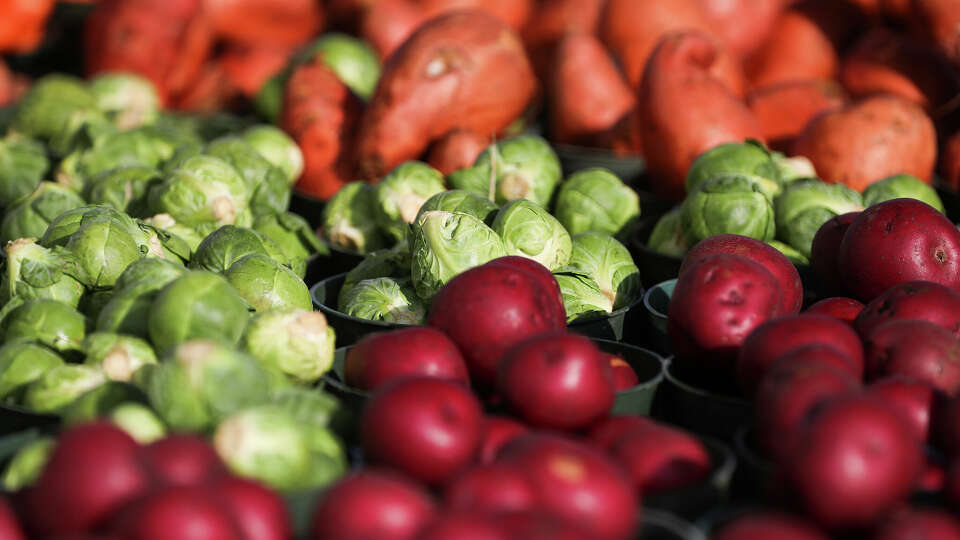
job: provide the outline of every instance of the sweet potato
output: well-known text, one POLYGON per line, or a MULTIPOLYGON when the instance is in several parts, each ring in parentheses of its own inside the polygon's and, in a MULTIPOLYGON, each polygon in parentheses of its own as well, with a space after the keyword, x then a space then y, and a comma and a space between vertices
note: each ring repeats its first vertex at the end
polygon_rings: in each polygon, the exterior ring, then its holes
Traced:
POLYGON ((321 30, 325 21, 325 16, 322 4, 315 0, 204 0, 205 13, 210 19, 215 31, 219 37, 235 43, 262 46, 267 45, 295 46, 305 42, 321 30))
POLYGON ((368 179, 377 179, 401 162, 417 157, 433 141, 458 128, 482 134, 498 133, 522 113, 535 94, 536 81, 518 36, 498 19, 478 11, 461 11, 433 19, 418 29, 391 58, 384 68, 378 87, 363 116, 356 144, 360 175, 368 179))
POLYGON ((445 175, 458 170, 472 166, 478 156, 490 143, 490 139, 467 130, 453 130, 433 145, 429 154, 428 161, 430 165, 445 175))
POLYGON ((769 36, 779 15, 785 6, 783 0, 700 0, 707 18, 714 30, 732 53, 740 57, 745 57, 760 47, 769 36))
POLYGON ((836 49, 827 30, 820 25, 814 13, 800 6, 785 11, 777 21, 769 39, 760 49, 745 62, 745 71, 748 79, 755 88, 791 81, 804 80, 828 80, 833 78, 837 72, 839 62, 836 49))
POLYGON ((943 53, 956 65, 960 65, 960 0, 913 0, 911 12, 914 25, 934 42, 943 53))
POLYGON ((659 44, 648 62, 639 93, 638 105, 641 134, 654 193, 661 197, 674 200, 682 200, 685 190, 685 177, 688 167, 699 154, 719 144, 744 140, 748 138, 764 139, 760 124, 746 106, 708 71, 716 60, 718 51, 716 40, 698 31, 685 31, 666 36, 659 44))
POLYGON ((177 109, 197 113, 213 113, 228 108, 227 106, 238 94, 238 89, 233 84, 222 67, 211 60, 202 69, 197 78, 193 80, 189 86, 172 98, 171 105, 177 109))
POLYGON ((9 69, 4 61, 0 58, 0 106, 4 106, 8 103, 13 101, 14 97, 14 78, 13 74, 9 69))
POLYGON ((481 10, 499 19, 514 30, 519 31, 523 29, 534 10, 534 0, 418 0, 419 4, 426 14, 427 18, 431 18, 458 10, 473 9, 481 10))
POLYGON ((772 148, 783 151, 790 148, 794 140, 805 128, 812 119, 823 112, 841 108, 845 102, 843 89, 835 82, 810 80, 780 83, 756 90, 749 95, 747 101, 748 105, 760 124, 764 135, 772 148))
POLYGON ((217 57, 216 61, 232 85, 247 97, 253 97, 258 93, 266 81, 284 68, 294 49, 286 47, 275 47, 271 46, 257 47, 229 45, 225 47, 221 54, 217 57))
POLYGON ((550 80, 550 72, 556 46, 566 34, 582 32, 596 34, 600 16, 605 0, 553 0, 539 4, 523 29, 522 34, 528 53, 540 80, 550 80))
POLYGON ((805 156, 812 161, 820 177, 827 182, 842 183, 861 192, 872 183, 894 174, 904 173, 913 175, 929 183, 932 177, 936 156, 936 134, 932 121, 918 105, 897 96, 875 96, 837 111, 828 112, 816 118, 799 137, 794 146, 794 153, 805 156))
POLYGON ((585 145, 595 136, 612 128, 635 107, 636 101, 632 91, 599 40, 587 33, 568 34, 559 44, 550 89, 550 127, 556 142, 585 145))
POLYGON ((960 131, 949 137, 943 147, 940 166, 940 172, 945 184, 955 190, 960 189, 960 131))
POLYGON ((418 5, 410 0, 376 0, 365 10, 360 23, 360 35, 373 46, 382 60, 386 59, 425 21, 425 15, 418 5))
POLYGON ((2 3, 2 17, 0 17, 0 53, 29 53, 39 46, 44 37, 47 21, 53 10, 56 2, 52 0, 9 0, 2 3))

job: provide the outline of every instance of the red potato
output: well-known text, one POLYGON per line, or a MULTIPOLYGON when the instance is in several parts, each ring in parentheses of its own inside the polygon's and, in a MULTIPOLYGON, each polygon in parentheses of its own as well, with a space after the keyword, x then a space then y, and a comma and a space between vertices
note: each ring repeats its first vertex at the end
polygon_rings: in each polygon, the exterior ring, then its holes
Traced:
POLYGON ((811 120, 823 112, 839 109, 846 103, 843 88, 833 81, 810 80, 785 82, 762 87, 751 92, 746 99, 749 108, 760 124, 763 136, 772 148, 783 151, 788 151, 797 137, 801 134, 811 120))
POLYGON ((289 46, 296 46, 304 43, 321 31, 325 21, 325 15, 322 4, 313 0, 204 0, 204 13, 210 20, 214 30, 220 38, 235 43, 261 45, 269 44, 289 46))
POLYGON ((548 2, 540 2, 521 33, 531 61, 540 80, 549 80, 557 43, 566 35, 576 33, 596 34, 601 13, 606 0, 555 0, 548 2))
POLYGON ((960 521, 947 512, 933 509, 911 509, 896 514, 890 519, 880 525, 871 538, 875 540, 910 540, 915 539, 938 540, 960 540, 960 521))
POLYGON ((613 375, 609 364, 589 338, 576 334, 551 333, 536 336, 522 342, 511 349, 500 359, 497 389, 517 415, 533 426, 555 429, 570 430, 586 427, 609 413, 615 398, 613 375))
POLYGON ((918 440, 924 441, 928 440, 931 413, 935 391, 932 385, 920 380, 900 375, 895 375, 877 380, 867 387, 867 393, 878 397, 903 414, 909 421, 914 430, 918 440))
POLYGON ((763 265, 778 281, 782 296, 781 315, 796 313, 800 310, 803 299, 803 289, 799 274, 795 266, 780 252, 768 244, 746 236, 727 234, 720 234, 705 239, 693 246, 684 257, 678 274, 683 274, 686 269, 707 256, 719 253, 724 253, 743 256, 763 265))
POLYGON ((0 497, 0 538, 7 540, 26 540, 27 538, 8 500, 4 497, 0 497))
POLYGON ((536 81, 520 40, 512 30, 494 17, 478 11, 461 11, 435 18, 421 26, 390 59, 385 66, 374 95, 365 110, 355 144, 360 175, 369 180, 377 180, 399 163, 416 158, 434 141, 454 129, 465 129, 481 134, 494 134, 503 130, 522 113, 535 95, 536 81))
POLYGON ((487 416, 483 421, 480 447, 478 453, 478 459, 481 464, 493 463, 501 448, 515 438, 529 431, 528 427, 521 423, 510 418, 497 416, 487 416))
POLYGON ((864 304, 854 299, 842 297, 832 297, 818 301, 806 309, 804 313, 825 315, 842 321, 853 326, 855 320, 865 307, 864 304))
POLYGON ((539 510, 507 513, 493 516, 493 522, 506 532, 508 538, 528 540, 593 540, 597 536, 584 532, 584 528, 574 525, 570 520, 556 514, 539 510))
POLYGON ((156 482, 172 486, 190 486, 203 485, 228 473, 226 467, 210 443, 200 437, 189 435, 174 434, 139 448, 139 458, 156 482))
POLYGON ((930 183, 936 159, 936 134, 933 123, 919 106, 903 98, 891 95, 880 95, 868 98, 840 110, 827 112, 814 119, 796 140, 793 152, 811 159, 820 178, 828 182, 841 183, 861 192, 871 184, 894 174, 910 174, 930 183))
POLYGON ((888 321, 874 328, 867 337, 864 344, 868 379, 896 375, 900 375, 917 379, 928 383, 938 390, 950 396, 956 395, 960 389, 960 341, 948 330, 936 324, 926 321, 908 319, 888 321))
POLYGON ((847 270, 839 266, 840 247, 847 230, 859 214, 858 211, 832 217, 819 228, 812 241, 810 263, 817 276, 828 290, 838 293, 843 292, 845 288, 843 281, 843 276, 847 270))
POLYGON ((213 487, 218 497, 231 512, 245 540, 286 540, 293 536, 289 513, 284 500, 275 492, 252 480, 230 476, 226 476, 216 482, 213 487))
POLYGON ((124 509, 115 522, 113 531, 125 538, 135 538, 139 540, 167 540, 175 538, 185 540, 242 540, 241 531, 227 506, 217 499, 209 488, 196 486, 179 486, 166 488, 152 493, 124 509))
POLYGON ((619 356, 601 352, 601 357, 605 359, 610 366, 613 379, 615 392, 627 390, 639 384, 639 378, 629 363, 619 356))
POLYGON ((946 473, 943 466, 928 456, 925 460, 924 466, 917 483, 916 490, 920 492, 931 493, 939 493, 944 490, 946 483, 946 473))
POLYGON ((780 14, 786 6, 782 0, 700 0, 705 15, 711 27, 715 31, 732 53, 740 57, 745 57, 762 46, 769 37, 780 14))
POLYGON ((341 540, 363 540, 373 538, 385 540, 413 540, 421 530, 437 516, 436 505, 427 492, 417 484, 390 471, 374 470, 367 468, 350 474, 329 488, 320 499, 311 521, 309 537, 313 540, 324 540, 334 538, 341 540))
POLYGON ((137 442, 125 432, 108 423, 91 423, 70 429, 62 434, 39 478, 26 496, 25 515, 34 533, 46 537, 63 536, 86 532, 147 491, 150 479, 139 459, 137 442))
POLYGON ((566 317, 563 303, 562 294, 558 283, 552 272, 540 263, 527 257, 519 256, 505 256, 489 261, 486 265, 497 266, 506 266, 526 272, 536 278, 551 295, 554 301, 550 309, 551 311, 562 312, 566 317))
POLYGON ((714 39, 700 32, 686 31, 667 35, 660 41, 647 64, 639 91, 638 106, 642 142, 654 193, 662 198, 679 201, 684 197, 686 171, 695 158, 705 151, 721 143, 738 142, 749 138, 764 139, 760 124, 743 102, 726 87, 710 71, 719 57, 719 50, 714 39))
POLYGON ((910 14, 914 25, 937 45, 940 50, 956 65, 960 65, 960 4, 955 0, 912 0, 910 14))
POLYGON ((725 373, 733 367, 740 347, 749 334, 762 323, 778 315, 782 301, 777 281, 771 273, 761 264, 740 256, 720 253, 706 257, 686 268, 680 275, 670 303, 668 315, 668 332, 673 352, 677 359, 695 362, 707 371, 725 373))
POLYGON ((543 333, 561 331, 566 328, 566 315, 555 291, 547 289, 542 278, 521 269, 511 263, 495 261, 462 273, 450 280, 434 297, 428 317, 428 324, 446 333, 457 345, 467 362, 472 381, 476 384, 489 386, 495 383, 498 363, 509 348, 533 336, 543 333))
POLYGON ((789 453, 785 466, 788 477, 808 515, 827 529, 845 529, 869 526, 905 501, 913 489, 923 461, 920 442, 914 438, 912 427, 897 413, 874 396, 852 395, 837 398, 818 408, 798 434, 798 442, 789 453), (851 468, 851 462, 859 465, 851 468))
POLYGON ((634 94, 610 56, 599 40, 589 33, 567 34, 558 44, 550 87, 550 126, 555 142, 588 146, 597 136, 612 129, 637 106, 634 94))
POLYGON ((695 485, 708 477, 712 468, 712 461, 706 449, 698 439, 684 432, 664 426, 652 425, 645 429, 631 430, 618 439, 609 449, 610 454, 627 470, 638 492, 644 495, 668 492, 695 485))
POLYGON ((524 470, 508 463, 492 463, 473 467, 447 485, 445 491, 444 500, 447 507, 457 510, 470 510, 488 514, 529 510, 537 507, 537 497, 532 484, 526 477, 524 470))
POLYGON ((960 189, 960 131, 951 135, 945 143, 942 149, 940 168, 941 176, 947 186, 955 190, 960 189))
POLYGON ((736 518, 722 526, 719 532, 712 536, 715 540, 767 540, 773 538, 780 540, 828 540, 828 536, 819 530, 812 524, 796 516, 776 513, 751 513, 736 518))
POLYGON ((469 377, 464 359, 454 342, 442 332, 431 327, 412 327, 398 330, 367 335, 348 351, 344 364, 344 377, 347 384, 360 389, 371 391, 405 377, 422 376, 459 382, 469 387, 469 377))
POLYGON ((428 163, 443 174, 446 175, 458 170, 471 167, 479 155, 489 144, 489 137, 482 136, 466 130, 453 130, 438 141, 431 148, 428 159, 428 163))
MULTIPOLYGON (((881 295, 889 288, 911 281, 928 281, 941 284, 954 290, 960 290, 960 233, 949 219, 932 207, 915 199, 894 199, 877 204, 863 211, 850 225, 841 244, 838 262, 847 288, 860 300, 869 301, 881 295)), ((863 316, 870 311, 868 306, 863 316)))
POLYGON ((905 319, 922 320, 937 324, 960 338, 960 293, 945 286, 932 282, 917 281, 903 283, 890 288, 874 299, 865 307, 854 323, 855 327, 864 339, 871 334, 875 328, 888 321, 905 319))
POLYGON ((420 540, 510 540, 503 528, 491 521, 489 516, 475 511, 467 511, 456 513, 446 513, 428 525, 416 539, 420 540))
POLYGON ((633 415, 615 415, 604 418, 591 427, 587 435, 587 442, 607 452, 621 438, 630 432, 641 431, 658 425, 648 417, 633 415))
POLYGON ((293 52, 291 48, 283 47, 262 47, 228 46, 223 51, 216 59, 216 63, 225 75, 231 86, 237 89, 248 98, 253 98, 270 78, 281 71, 286 65, 289 58, 293 52))

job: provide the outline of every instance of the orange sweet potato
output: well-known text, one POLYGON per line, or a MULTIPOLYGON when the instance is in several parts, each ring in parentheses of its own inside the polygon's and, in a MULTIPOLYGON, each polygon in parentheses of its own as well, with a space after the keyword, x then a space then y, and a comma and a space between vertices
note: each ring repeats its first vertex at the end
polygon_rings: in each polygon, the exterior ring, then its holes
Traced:
POLYGON ((587 145, 598 135, 611 129, 635 107, 636 101, 632 91, 604 47, 594 36, 584 33, 573 33, 566 36, 559 44, 552 80, 548 90, 550 94, 550 125, 554 140, 563 143, 587 145))
POLYGON ((747 104, 760 123, 764 136, 772 148, 786 152, 791 147, 795 139, 812 119, 823 112, 841 108, 845 102, 843 88, 833 81, 799 81, 778 84, 753 91, 748 97, 747 104))
POLYGON ((284 68, 293 52, 292 48, 268 46, 257 47, 234 45, 228 45, 215 60, 225 74, 232 86, 236 88, 244 95, 248 97, 255 96, 267 80, 284 68))
POLYGON ((269 45, 294 46, 304 43, 321 30, 325 21, 324 13, 321 3, 316 0, 205 0, 205 11, 219 37, 235 43, 260 46, 269 45))
POLYGON ((811 160, 821 178, 829 182, 842 183, 861 192, 872 183, 894 174, 904 173, 913 175, 930 183, 936 159, 937 143, 935 130, 932 121, 918 105, 901 97, 890 95, 882 95, 868 98, 841 110, 824 113, 812 121, 796 141, 793 153, 805 156, 811 160))
POLYGON ((956 73, 946 59, 933 47, 897 34, 885 28, 877 27, 865 34, 849 52, 844 59, 841 71, 841 81, 848 92, 853 96, 858 97, 881 93, 895 94, 915 102, 929 111, 937 109, 955 96, 960 88, 956 73))
POLYGON ((732 53, 740 57, 745 57, 761 46, 770 34, 779 15, 785 7, 782 0, 700 0, 707 18, 714 31, 732 53))
POLYGON ((464 168, 472 166, 479 155, 490 143, 490 138, 482 136, 467 130, 456 129, 447 134, 432 146, 428 158, 428 163, 445 175, 464 168))
POLYGON ((425 24, 394 53, 384 67, 377 89, 364 113, 356 143, 359 171, 364 178, 375 180, 401 162, 418 157, 432 142, 454 129, 465 129, 481 134, 498 133, 520 116, 535 95, 536 81, 518 35, 498 19, 480 11, 461 11, 435 18, 425 24))
POLYGON ((225 109, 239 94, 238 88, 232 84, 230 79, 222 66, 211 60, 186 89, 175 96, 171 104, 176 109, 198 113, 213 113, 225 109))
POLYGON ((381 60, 387 59, 425 20, 425 15, 420 7, 411 0, 377 0, 368 7, 361 18, 361 36, 372 45, 377 52, 381 60))
POLYGON ((801 9, 796 8, 785 11, 777 22, 769 40, 753 55, 745 63, 745 71, 750 82, 755 88, 792 81, 817 80, 826 80, 836 78, 839 62, 837 52, 829 34, 809 13, 801 9))
POLYGON ((521 31, 533 12, 534 4, 533 0, 417 0, 429 19, 452 11, 468 9, 478 9, 496 17, 516 31, 521 31))
POLYGON ((545 81, 550 79, 549 69, 552 64, 557 43, 568 33, 581 32, 595 34, 605 0, 554 0, 540 3, 522 31, 522 36, 535 69, 540 79, 545 81))
POLYGON ((718 144, 752 138, 763 140, 763 133, 759 123, 746 105, 709 72, 718 55, 718 42, 713 38, 698 31, 682 31, 665 36, 657 46, 647 65, 639 93, 638 106, 642 142, 654 193, 666 199, 679 200, 684 196, 685 177, 688 167, 699 154, 718 144))
POLYGON ((946 185, 956 191, 960 188, 960 132, 956 132, 948 138, 942 150, 940 166, 940 174, 946 185))
POLYGON ((53 11, 55 0, 6 0, 0 4, 0 53, 29 53, 39 46, 43 39, 47 20, 53 11))
POLYGON ((954 64, 960 65, 960 0, 912 0, 912 17, 915 27, 927 35, 954 64))

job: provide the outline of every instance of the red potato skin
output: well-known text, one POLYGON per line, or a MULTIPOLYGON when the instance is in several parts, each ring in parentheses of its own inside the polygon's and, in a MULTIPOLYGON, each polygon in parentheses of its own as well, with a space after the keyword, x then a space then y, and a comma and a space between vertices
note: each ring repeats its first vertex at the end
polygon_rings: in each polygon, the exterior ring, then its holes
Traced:
POLYGON ((776 318, 760 325, 746 338, 739 352, 737 363, 737 374, 741 387, 748 396, 753 394, 766 372, 777 359, 797 348, 809 345, 820 344, 832 347, 847 358, 846 369, 854 378, 861 379, 864 372, 864 352, 858 335, 849 325, 830 317, 819 315, 801 314, 776 318))
POLYGON ((537 83, 518 36, 496 18, 478 11, 461 11, 435 18, 424 24, 391 57, 385 66, 376 91, 364 113, 356 141, 359 171, 364 179, 377 180, 399 163, 416 158, 434 141, 454 129, 464 129, 483 134, 499 133, 522 113, 534 96, 537 83))
POLYGON ((609 452, 628 472, 638 493, 646 495, 661 493, 684 488, 702 482, 710 473, 713 464, 710 456, 698 439, 684 432, 664 426, 652 425, 645 429, 632 430, 623 435, 610 447, 609 452))
POLYGON ((550 80, 550 73, 557 43, 566 35, 576 33, 584 33, 596 35, 600 17, 606 0, 555 0, 548 2, 540 2, 521 33, 531 61, 540 80, 550 80))
POLYGON ((493 516, 493 522, 506 532, 508 538, 512 538, 531 540, 592 540, 597 537, 587 533, 583 529, 572 524, 569 519, 564 519, 556 514, 540 510, 530 510, 532 511, 506 513, 493 516))
POLYGON ((417 540, 509 540, 502 528, 490 520, 489 516, 473 511, 466 511, 457 513, 447 513, 432 522, 418 535, 417 540))
POLYGON ((405 377, 423 376, 455 381, 469 387, 469 377, 463 357, 453 341, 442 332, 430 327, 412 327, 389 332, 374 333, 364 337, 347 353, 344 365, 345 382, 351 386, 369 391, 375 390, 387 384, 405 377))
POLYGON ((918 440, 926 441, 929 435, 931 413, 934 401, 935 391, 932 385, 920 380, 898 375, 877 379, 866 388, 867 393, 876 396, 901 412, 913 427, 918 440))
POLYGON ((763 45, 770 35, 781 12, 787 6, 780 0, 737 0, 732 2, 727 0, 700 0, 705 15, 711 26, 732 53, 739 57, 746 57, 763 45))
POLYGON ((863 395, 853 395, 838 398, 815 410, 812 416, 798 434, 798 441, 789 454, 785 469, 807 513, 822 526, 829 529, 845 529, 869 526, 900 504, 909 496, 916 482, 923 461, 920 441, 914 438, 912 427, 898 414, 876 398, 863 395), (862 462, 863 467, 849 467, 850 459, 862 462))
POLYGON ((313 515, 310 528, 310 539, 315 540, 334 538, 345 540, 359 540, 373 538, 388 540, 413 540, 420 530, 435 518, 437 511, 436 505, 427 492, 417 484, 391 471, 386 471, 366 468, 351 473, 326 491, 320 500, 313 515))
POLYGON ((289 513, 284 500, 274 491, 252 480, 231 476, 227 476, 216 482, 214 486, 217 496, 231 512, 245 540, 286 540, 293 536, 289 513))
POLYGON ((489 514, 530 510, 537 506, 537 496, 530 481, 525 476, 524 471, 513 465, 506 463, 493 463, 473 467, 451 482, 445 489, 444 500, 446 507, 457 510, 469 510, 489 514))
POLYGON ((895 199, 877 204, 862 212, 850 225, 841 244, 839 262, 847 288, 860 300, 869 301, 881 295, 888 289, 899 284, 912 281, 932 281, 960 292, 960 233, 949 219, 930 206, 913 199, 895 199))
POLYGON ((832 317, 842 321, 852 326, 855 320, 865 307, 864 304, 854 299, 842 297, 832 297, 818 301, 806 309, 804 313, 811 314, 819 314, 832 317))
POLYGON ((859 212, 853 212, 836 216, 822 225, 815 235, 812 241, 810 263, 817 276, 828 290, 838 293, 844 292, 843 273, 839 264, 840 247, 847 230, 850 225, 859 214, 859 212))
POLYGON ((960 132, 952 134, 943 145, 940 168, 942 177, 946 185, 955 190, 960 189, 960 132))
POLYGON ((926 182, 931 182, 937 152, 936 133, 932 121, 917 104, 900 97, 889 94, 870 97, 841 110, 826 112, 813 120, 795 142, 793 153, 810 159, 821 178, 828 182, 841 183, 861 192, 871 184, 893 174, 911 174, 926 182))
POLYGON ((601 356, 606 359, 610 366, 613 379, 615 392, 625 391, 636 386, 639 382, 638 376, 628 362, 617 356, 610 354, 601 352, 601 356))
POLYGON ((529 431, 528 427, 517 421, 506 417, 496 416, 487 416, 483 422, 480 446, 478 453, 478 461, 482 464, 492 463, 503 446, 515 438, 529 431))
POLYGON ((538 262, 526 257, 518 256, 505 256, 493 260, 485 264, 493 266, 506 266, 526 272, 536 278, 550 294, 554 301, 551 304, 550 310, 553 312, 563 313, 565 318, 565 309, 563 306, 562 294, 558 283, 555 277, 550 270, 538 262))
POLYGON ((761 126, 762 131, 771 148, 782 151, 788 151, 797 137, 801 134, 811 120, 823 112, 840 109, 845 103, 845 96, 842 88, 833 81, 820 81, 813 80, 785 82, 763 87, 755 90, 748 95, 747 104, 761 126))
POLYGON ((941 510, 927 509, 912 509, 899 513, 881 525, 871 538, 875 540, 907 540, 919 538, 933 540, 953 540, 960 539, 960 523, 950 514, 941 510))
POLYGON ((205 439, 190 435, 174 434, 139 448, 139 459, 150 473, 156 483, 172 486, 193 486, 204 485, 228 473, 226 467, 214 449, 205 439))
POLYGON ((204 0, 204 14, 208 16, 217 35, 223 39, 235 43, 258 45, 270 44, 288 46, 295 46, 304 43, 321 31, 325 22, 325 15, 322 4, 314 0, 204 0))
POLYGON ((716 540, 767 540, 773 538, 781 540, 828 540, 829 537, 819 530, 813 525, 795 516, 773 513, 752 513, 735 519, 722 527, 720 531, 712 537, 716 540))
POLYGON ((237 89, 248 98, 254 97, 268 80, 283 69, 292 53, 292 48, 284 47, 261 47, 227 46, 221 54, 217 56, 216 62, 229 81, 231 86, 237 89))
POLYGON ((743 256, 763 265, 779 282, 783 302, 779 314, 784 315, 799 312, 803 299, 803 289, 799 274, 795 266, 780 252, 768 244, 746 236, 727 234, 711 236, 698 243, 686 254, 678 274, 683 274, 686 269, 707 256, 720 253, 724 253, 743 256))
POLYGON ((600 41, 589 33, 567 34, 558 44, 550 87, 550 124, 555 142, 588 146, 599 135, 610 130, 634 109, 637 101, 632 90, 600 41))
POLYGON ((710 72, 719 57, 719 51, 715 40, 702 32, 684 31, 665 36, 658 44, 646 66, 638 97, 639 126, 654 193, 667 200, 682 200, 685 194, 685 179, 687 170, 695 158, 703 152, 719 144, 752 138, 763 140, 762 127, 745 104, 710 72))
POLYGON ((917 483, 917 491, 929 493, 938 493, 944 491, 947 479, 947 475, 942 465, 937 462, 935 458, 927 457, 924 464, 923 469, 917 483))
POLYGON ((951 332, 936 324, 925 321, 907 319, 888 321, 878 326, 869 334, 864 343, 868 378, 873 379, 894 375, 900 375, 917 379, 931 384, 936 389, 950 396, 955 396, 960 390, 960 341, 951 332))
POLYGON ((951 332, 955 337, 960 337, 960 293, 940 284, 922 281, 914 281, 900 284, 890 288, 870 302, 861 312, 854 322, 854 326, 863 338, 868 337, 877 327, 886 322, 894 320, 911 319, 927 321, 941 326, 951 332))
POLYGON ((604 418, 591 427, 586 436, 586 441, 601 450, 609 451, 618 440, 627 434, 636 431, 641 431, 658 425, 648 417, 633 415, 615 415, 604 418))
POLYGON ((26 537, 8 500, 4 497, 0 497, 0 538, 7 540, 26 540, 26 537))
POLYGON ((458 170, 471 167, 479 155, 490 143, 489 137, 485 137, 469 131, 457 129, 450 132, 432 146, 428 158, 428 163, 443 174, 446 175, 458 170))
POLYGON ((125 538, 135 538, 139 540, 165 540, 174 538, 186 540, 242 540, 241 532, 227 507, 214 494, 208 487, 194 487, 179 486, 166 488, 152 493, 126 508, 119 516, 114 526, 113 531, 125 538))

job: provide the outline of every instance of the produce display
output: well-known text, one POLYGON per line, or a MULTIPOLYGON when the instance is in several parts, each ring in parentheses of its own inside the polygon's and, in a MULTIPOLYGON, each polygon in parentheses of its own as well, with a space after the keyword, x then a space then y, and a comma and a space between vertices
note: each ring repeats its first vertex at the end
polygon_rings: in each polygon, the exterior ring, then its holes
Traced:
POLYGON ((0 538, 147 540, 537 540, 960 539, 960 46, 960 2, 943 0, 44 0, 7 2, 0 16, 0 538))

